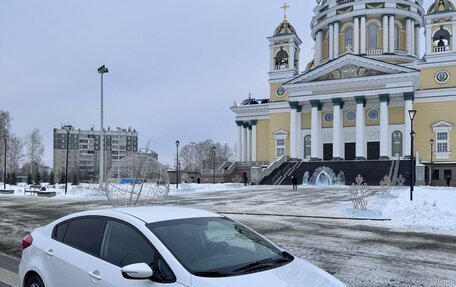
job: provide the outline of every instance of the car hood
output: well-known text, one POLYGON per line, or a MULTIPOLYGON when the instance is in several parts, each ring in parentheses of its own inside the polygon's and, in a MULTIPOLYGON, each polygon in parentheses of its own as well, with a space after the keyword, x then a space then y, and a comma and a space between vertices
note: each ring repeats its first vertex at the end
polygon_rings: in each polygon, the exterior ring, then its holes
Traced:
POLYGON ((319 268, 305 261, 298 258, 295 258, 292 262, 283 266, 276 268, 259 272, 236 276, 213 278, 192 276, 192 287, 238 287, 242 286, 257 287, 304 287, 345 287, 345 285, 337 279, 319 268))

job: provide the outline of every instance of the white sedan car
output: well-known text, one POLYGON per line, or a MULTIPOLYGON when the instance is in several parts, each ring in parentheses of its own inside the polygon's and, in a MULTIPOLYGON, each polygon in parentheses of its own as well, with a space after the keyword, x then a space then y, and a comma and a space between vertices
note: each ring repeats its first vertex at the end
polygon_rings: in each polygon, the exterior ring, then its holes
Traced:
POLYGON ((23 251, 19 269, 20 287, 103 287, 107 286, 126 287, 220 287, 286 287, 311 286, 315 287, 346 286, 324 271, 307 262, 292 256, 247 227, 233 220, 211 212, 194 209, 175 207, 134 207, 80 212, 62 218, 34 231, 23 239, 23 251))

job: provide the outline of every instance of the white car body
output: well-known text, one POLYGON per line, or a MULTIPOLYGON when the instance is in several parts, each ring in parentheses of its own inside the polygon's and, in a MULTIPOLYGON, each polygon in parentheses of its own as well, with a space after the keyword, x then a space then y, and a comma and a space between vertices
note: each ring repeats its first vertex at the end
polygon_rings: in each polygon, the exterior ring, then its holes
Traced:
MULTIPOLYGON (((171 220, 177 220, 191 218, 224 218, 214 213, 195 209, 175 207, 149 207, 122 208, 90 211, 77 213, 61 218, 41 228, 34 230, 31 234, 33 241, 30 246, 26 247, 23 251, 18 273, 21 287, 26 287, 27 279, 32 276, 39 276, 44 284, 29 286, 62 287, 103 287, 107 286, 130 287, 153 287, 157 286, 170 287, 241 287, 245 286, 254 287, 293 287, 304 286, 337 287, 345 285, 329 274, 315 266, 303 260, 295 258, 290 262, 280 266, 265 270, 255 271, 245 274, 220 277, 204 277, 194 275, 180 262, 160 239, 147 227, 146 223, 159 223, 171 220), (66 234, 70 220, 93 218, 99 217, 110 221, 110 226, 125 225, 142 234, 146 241, 155 248, 154 255, 159 257, 160 263, 168 264, 164 270, 171 269, 174 276, 173 282, 155 282, 151 279, 126 279, 121 271, 121 267, 107 262, 100 254, 109 248, 109 244, 115 245, 115 240, 106 237, 108 224, 104 225, 105 230, 100 232, 98 254, 91 254, 73 247, 55 238, 59 238, 57 227, 64 226, 66 234)), ((128 266, 141 274, 141 267, 148 269, 147 264, 128 266)), ((135 272, 127 274, 134 276, 135 272)))

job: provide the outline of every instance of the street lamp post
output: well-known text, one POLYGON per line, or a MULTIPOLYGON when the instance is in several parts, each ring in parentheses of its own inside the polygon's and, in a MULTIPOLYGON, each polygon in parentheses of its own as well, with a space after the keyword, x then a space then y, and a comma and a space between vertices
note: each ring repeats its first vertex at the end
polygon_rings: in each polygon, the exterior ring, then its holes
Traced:
POLYGON ((213 184, 215 184, 215 166, 216 152, 216 148, 214 145, 212 149, 213 149, 213 184))
POLYGON ((180 142, 178 141, 180 140, 176 140, 176 142, 175 142, 177 150, 176 155, 176 189, 178 189, 179 177, 179 154, 178 150, 180 142))
POLYGON ((105 67, 105 65, 103 65, 97 69, 101 76, 101 111, 100 116, 101 114, 100 135, 100 169, 99 174, 100 172, 99 179, 99 186, 100 190, 102 189, 102 185, 104 181, 104 143, 103 112, 103 75, 108 72, 108 68, 105 67))
POLYGON ((415 110, 410 110, 408 111, 411 122, 411 130, 410 134, 411 138, 411 148, 410 163, 411 167, 410 194, 410 201, 413 201, 414 181, 414 138, 416 134, 413 130, 413 121, 416 115, 417 111, 415 110))
POLYGON ((67 193, 68 173, 68 168, 69 150, 69 134, 72 127, 71 125, 65 125, 63 128, 65 129, 67 134, 66 135, 66 157, 65 174, 65 196, 67 193))
POLYGON ((7 151, 7 138, 5 134, 4 139, 4 174, 3 178, 4 184, 4 190, 6 190, 6 173, 7 175, 6 171, 7 151))
POLYGON ((432 185, 432 181, 433 167, 433 147, 434 141, 431 137, 430 142, 430 147, 431 145, 430 154, 430 170, 429 181, 429 185, 432 185))

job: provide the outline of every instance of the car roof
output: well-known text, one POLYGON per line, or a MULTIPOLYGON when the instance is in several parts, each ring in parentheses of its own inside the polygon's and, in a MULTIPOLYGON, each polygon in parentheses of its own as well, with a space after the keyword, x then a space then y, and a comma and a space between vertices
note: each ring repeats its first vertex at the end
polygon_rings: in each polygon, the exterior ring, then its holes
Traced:
POLYGON ((198 209, 182 207, 172 206, 139 206, 137 207, 131 207, 117 208, 111 209, 111 211, 123 213, 132 216, 141 220, 147 223, 157 222, 170 220, 187 218, 208 217, 221 217, 218 214, 208 211, 198 209))

